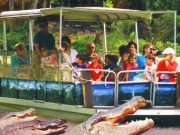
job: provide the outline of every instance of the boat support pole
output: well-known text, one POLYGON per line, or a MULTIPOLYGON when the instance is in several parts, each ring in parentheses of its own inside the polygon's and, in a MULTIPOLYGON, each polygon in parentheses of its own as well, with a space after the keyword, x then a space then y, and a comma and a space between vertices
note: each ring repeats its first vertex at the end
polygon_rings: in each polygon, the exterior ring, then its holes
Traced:
POLYGON ((3 65, 6 66, 7 64, 7 44, 6 31, 6 22, 4 18, 3 23, 3 49, 5 52, 3 59, 3 65))
POLYGON ((107 43, 106 30, 106 23, 104 21, 103 26, 104 37, 104 41, 103 44, 104 42, 103 47, 103 56, 105 59, 105 55, 107 54, 107 43))
POLYGON ((35 20, 29 20, 29 50, 32 51, 33 51, 33 28, 32 30, 33 26, 33 21, 35 20))
POLYGON ((32 64, 33 50, 33 24, 34 20, 30 19, 29 22, 29 45, 30 59, 30 63, 32 64))
POLYGON ((137 53, 139 53, 139 47, 138 34, 138 28, 137 21, 135 21, 135 41, 137 45, 137 53))
MULTIPOLYGON (((177 23, 176 25, 176 16, 177 14, 175 10, 174 12, 174 49, 175 51, 176 52, 176 33, 177 35, 176 27, 177 23)), ((175 53, 175 55, 177 54, 175 53)))

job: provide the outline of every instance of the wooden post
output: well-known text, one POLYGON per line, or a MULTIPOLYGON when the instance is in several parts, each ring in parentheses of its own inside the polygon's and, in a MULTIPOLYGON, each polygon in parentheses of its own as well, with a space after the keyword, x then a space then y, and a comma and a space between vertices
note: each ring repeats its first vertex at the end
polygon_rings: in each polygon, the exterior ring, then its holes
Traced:
MULTIPOLYGON (((93 107, 93 98, 92 85, 91 81, 87 81, 87 82, 82 83, 82 91, 83 95, 84 107, 89 108, 93 107)), ((82 74, 82 78, 88 80, 92 79, 91 78, 90 71, 84 71, 80 74, 82 74)))
POLYGON ((177 78, 176 82, 177 80, 176 91, 176 106, 179 107, 180 107, 180 72, 177 72, 177 78))

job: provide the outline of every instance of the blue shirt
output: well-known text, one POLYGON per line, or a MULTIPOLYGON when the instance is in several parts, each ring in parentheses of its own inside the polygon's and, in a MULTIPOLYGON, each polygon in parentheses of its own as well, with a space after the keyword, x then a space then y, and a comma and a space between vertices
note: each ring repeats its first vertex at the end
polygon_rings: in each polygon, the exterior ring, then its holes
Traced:
POLYGON ((144 69, 145 67, 145 65, 146 61, 145 56, 139 55, 141 54, 136 54, 136 59, 139 66, 139 69, 144 69))

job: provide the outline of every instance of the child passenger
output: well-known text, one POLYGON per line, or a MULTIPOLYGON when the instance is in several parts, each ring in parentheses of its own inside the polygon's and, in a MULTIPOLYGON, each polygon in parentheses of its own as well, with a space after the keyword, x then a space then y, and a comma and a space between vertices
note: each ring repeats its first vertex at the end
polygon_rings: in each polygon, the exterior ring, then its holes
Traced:
POLYGON ((156 71, 157 65, 155 63, 155 56, 151 54, 148 54, 146 57, 146 63, 145 70, 148 70, 146 71, 145 71, 144 75, 144 79, 149 80, 153 80, 153 77, 156 71))
MULTIPOLYGON (((105 56, 105 62, 106 66, 105 64, 104 69, 111 70, 113 70, 116 74, 119 70, 119 67, 117 63, 118 61, 118 56, 117 55, 113 55, 109 54, 105 56)), ((114 81, 115 79, 115 75, 112 73, 105 72, 104 74, 104 78, 103 76, 102 80, 110 81, 114 81)))
MULTIPOLYGON (((136 58, 136 55, 134 54, 130 54, 128 58, 129 64, 128 62, 127 69, 128 70, 138 70, 139 68, 136 58)), ((137 75, 137 72, 130 72, 126 74, 126 81, 132 81, 133 79, 133 77, 137 75)))
MULTIPOLYGON (((93 55, 92 53, 90 57, 91 59, 91 64, 87 67, 90 69, 103 69, 103 67, 99 62, 100 58, 98 54, 97 53, 93 53, 93 55)), ((96 71, 98 70, 94 71, 91 71, 91 76, 92 80, 96 81, 101 80, 102 76, 102 72, 100 71, 96 71)))
POLYGON ((56 50, 52 50, 51 52, 50 59, 49 65, 50 63, 50 65, 57 66, 58 64, 58 52, 56 50))
POLYGON ((41 51, 41 64, 46 65, 50 63, 50 57, 48 53, 48 50, 46 48, 42 48, 41 51))
POLYGON ((75 62, 72 63, 73 67, 77 69, 86 69, 87 67, 86 63, 85 65, 85 59, 86 61, 85 55, 81 53, 80 53, 76 55, 75 62))

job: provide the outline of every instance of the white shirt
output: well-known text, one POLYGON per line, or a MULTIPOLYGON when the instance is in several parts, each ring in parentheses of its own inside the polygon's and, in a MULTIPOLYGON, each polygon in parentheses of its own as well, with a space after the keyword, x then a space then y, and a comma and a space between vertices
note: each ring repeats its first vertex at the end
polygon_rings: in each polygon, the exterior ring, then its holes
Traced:
POLYGON ((71 63, 75 62, 76 56, 78 53, 75 49, 71 49, 71 52, 69 56, 67 53, 64 53, 66 58, 67 58, 70 63, 71 63))
POLYGON ((149 80, 152 80, 153 78, 152 72, 151 74, 149 71, 155 71, 157 67, 157 65, 153 63, 153 65, 151 66, 146 65, 145 70, 149 70, 147 71, 145 71, 146 78, 149 80))

